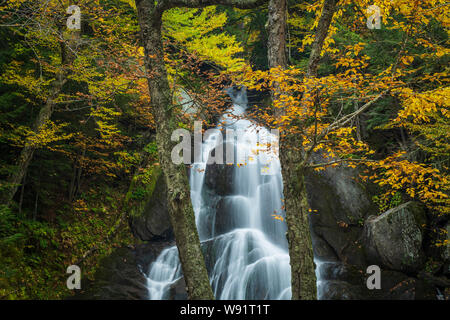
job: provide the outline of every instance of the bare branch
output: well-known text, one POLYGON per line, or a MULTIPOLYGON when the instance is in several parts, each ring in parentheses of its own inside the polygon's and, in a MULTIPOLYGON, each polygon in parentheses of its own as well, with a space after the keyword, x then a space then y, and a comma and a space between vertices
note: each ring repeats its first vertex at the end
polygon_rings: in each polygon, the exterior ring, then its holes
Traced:
POLYGON ((368 102, 359 109, 356 111, 345 116, 329 125, 319 136, 317 140, 319 142, 328 134, 334 130, 335 130, 344 126, 357 116, 366 110, 385 95, 387 93, 391 90, 389 89, 388 89, 377 95, 374 99, 368 102))
POLYGON ((305 167, 310 168, 316 168, 329 166, 335 164, 343 163, 356 162, 375 162, 375 160, 365 159, 337 159, 339 160, 334 160, 326 163, 310 164, 305 167))

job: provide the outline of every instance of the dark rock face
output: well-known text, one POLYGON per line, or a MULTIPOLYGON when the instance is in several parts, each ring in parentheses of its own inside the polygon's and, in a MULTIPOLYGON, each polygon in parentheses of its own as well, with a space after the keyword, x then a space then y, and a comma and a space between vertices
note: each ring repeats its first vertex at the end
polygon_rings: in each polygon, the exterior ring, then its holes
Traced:
POLYGON ((77 292, 75 296, 69 299, 92 300, 143 300, 148 299, 148 294, 146 274, 150 265, 164 248, 174 244, 167 242, 162 242, 143 245, 133 248, 125 247, 117 249, 110 255, 102 260, 98 269, 95 275, 95 281, 86 280, 82 278, 82 283, 81 290, 77 292))
POLYGON ((188 298, 184 276, 170 286, 169 293, 169 300, 187 300, 188 298))
POLYGON ((326 169, 318 173, 309 173, 305 178, 309 204, 314 211, 310 216, 314 255, 319 261, 319 295, 324 299, 436 299, 436 287, 446 287, 438 284, 435 277, 433 282, 418 273, 423 268, 424 252, 422 248, 424 237, 423 227, 426 217, 424 209, 416 203, 407 203, 391 210, 380 216, 376 216, 377 210, 370 200, 370 190, 356 181, 357 171, 344 167, 326 169), (373 264, 381 267, 381 290, 369 290, 365 282, 369 276, 366 272, 367 267, 373 264))
POLYGON ((367 277, 366 271, 357 267, 340 263, 323 263, 319 265, 322 280, 318 286, 322 299, 327 300, 429 300, 436 299, 436 292, 433 286, 427 281, 409 276, 403 273, 395 271, 381 269, 381 289, 377 289, 369 290, 366 285, 367 277))
MULTIPOLYGON (((223 197, 218 199, 215 211, 214 226, 214 230, 215 234, 223 234, 228 232, 236 228, 236 221, 233 221, 232 217, 227 213, 231 211, 230 210, 231 203, 229 197, 223 197)), ((236 211, 236 215, 238 215, 247 207, 243 206, 239 208, 241 209, 236 211)), ((241 225, 249 224, 249 221, 241 221, 241 225)), ((245 201, 244 197, 243 199, 234 199, 234 201, 245 201)), ((244 214, 240 215, 245 217, 244 214)))
POLYGON ((321 300, 362 300, 362 295, 358 286, 352 285, 348 282, 336 280, 331 280, 322 283, 318 285, 319 291, 321 294, 321 300))
POLYGON ((345 167, 328 168, 320 172, 311 172, 306 175, 305 180, 310 207, 315 211, 310 215, 314 252, 316 258, 327 261, 339 260, 354 265, 366 266, 366 259, 360 243, 363 221, 370 214, 375 212, 375 208, 369 199, 367 192, 355 179, 357 176, 356 171, 345 167))
MULTIPOLYGON (((222 151, 220 152, 216 150, 218 148, 213 149, 210 155, 210 158, 214 157, 222 160, 223 164, 214 163, 210 164, 207 164, 205 171, 205 184, 211 193, 218 196, 225 196, 233 194, 233 187, 231 183, 233 179, 234 170, 233 166, 225 164, 228 159, 226 159, 227 149, 230 148, 233 150, 234 157, 236 157, 236 151, 232 143, 223 142, 222 145, 222 151)), ((224 134, 225 138, 226 140, 226 134, 224 134)), ((235 159, 233 159, 234 164, 235 159)))
POLYGON ((218 195, 223 196, 230 195, 233 191, 231 183, 233 176, 233 167, 225 164, 210 164, 206 166, 205 177, 205 183, 207 187, 218 195))
POLYGON ((170 220, 167 207, 167 190, 163 174, 161 174, 158 179, 154 190, 151 196, 147 201, 142 212, 130 217, 130 226, 133 233, 136 237, 143 241, 162 240, 169 240, 173 239, 173 234, 171 228, 170 220))
POLYGON ((379 216, 372 216, 367 219, 364 230, 364 240, 369 262, 377 262, 390 269, 410 273, 417 272, 423 267, 424 259, 424 253, 422 249, 423 231, 423 226, 426 221, 424 209, 416 203, 412 202, 408 202, 390 210, 379 216))

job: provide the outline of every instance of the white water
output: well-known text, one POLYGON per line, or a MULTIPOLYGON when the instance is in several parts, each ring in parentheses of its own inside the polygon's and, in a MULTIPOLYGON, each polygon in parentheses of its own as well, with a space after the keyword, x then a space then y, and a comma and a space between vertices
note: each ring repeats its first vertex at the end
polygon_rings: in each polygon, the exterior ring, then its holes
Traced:
MULTIPOLYGON (((202 144, 202 161, 193 164, 190 174, 191 197, 200 238, 208 253, 205 257, 213 290, 217 299, 290 299, 290 266, 285 234, 286 228, 285 222, 274 218, 274 214, 283 216, 282 203, 282 182, 280 166, 277 154, 272 152, 261 152, 256 155, 251 151, 257 149, 267 149, 266 142, 276 143, 277 138, 264 128, 255 125, 243 118, 235 119, 239 115, 243 115, 247 106, 247 99, 245 89, 238 91, 228 91, 234 103, 219 122, 219 127, 236 130, 236 137, 227 137, 222 143, 234 145, 235 156, 244 150, 250 155, 244 166, 233 165, 230 195, 214 197, 205 182, 205 174, 208 169, 206 162, 212 151, 221 141, 218 133, 210 135, 202 144), (221 210, 211 204, 217 203, 221 201, 221 210), (260 144, 255 144, 259 137, 260 144), (216 219, 221 222, 216 226, 216 219)), ((167 299, 170 286, 182 277, 177 248, 172 247, 164 250, 150 268, 148 279, 149 299, 167 299)))

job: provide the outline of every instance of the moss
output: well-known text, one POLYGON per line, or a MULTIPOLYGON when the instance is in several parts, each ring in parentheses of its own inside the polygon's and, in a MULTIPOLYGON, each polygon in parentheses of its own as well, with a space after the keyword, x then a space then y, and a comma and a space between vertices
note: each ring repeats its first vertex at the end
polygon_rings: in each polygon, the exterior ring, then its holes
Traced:
POLYGON ((151 172, 147 172, 148 176, 143 180, 142 180, 135 176, 133 180, 127 193, 125 201, 130 217, 140 217, 145 212, 145 208, 152 196, 155 190, 158 181, 162 176, 162 171, 159 166, 155 166, 148 170, 151 172), (139 190, 141 195, 139 198, 133 197, 136 193, 137 190, 139 190))
POLYGON ((413 215, 416 222, 421 229, 423 229, 423 225, 425 225, 427 221, 426 219, 425 212, 425 207, 419 203, 413 201, 409 207, 413 215))

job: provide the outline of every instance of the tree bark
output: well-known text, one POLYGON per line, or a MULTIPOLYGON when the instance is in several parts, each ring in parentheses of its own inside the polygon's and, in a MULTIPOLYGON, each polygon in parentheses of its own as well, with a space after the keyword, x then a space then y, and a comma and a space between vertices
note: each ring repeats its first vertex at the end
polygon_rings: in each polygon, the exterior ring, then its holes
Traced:
POLYGON ((335 12, 337 3, 340 0, 325 0, 323 6, 321 16, 317 28, 308 63, 307 72, 307 77, 313 77, 317 76, 318 64, 319 64, 321 52, 323 47, 324 41, 328 33, 328 30, 335 12))
MULTIPOLYGON (((280 67, 284 70, 287 66, 286 47, 286 0, 270 0, 268 6, 268 22, 267 26, 268 38, 268 64, 270 69, 280 67)), ((272 101, 276 101, 282 92, 277 82, 274 82, 271 94, 272 101)), ((283 114, 283 110, 280 108, 275 108, 273 110, 275 117, 279 117, 283 114)))
POLYGON ((269 68, 274 68, 279 66, 283 68, 287 68, 286 49, 286 0, 270 0, 268 6, 268 22, 267 26, 268 34, 268 60, 269 68))
MULTIPOLYGON (((315 268, 310 230, 309 213, 304 177, 306 166, 305 154, 294 135, 286 131, 280 142, 280 158, 283 180, 283 189, 286 220, 288 231, 287 236, 289 247, 291 270, 292 299, 312 300, 317 298, 315 268)), ((286 54, 286 0, 270 0, 269 5, 268 30, 269 34, 268 45, 269 68, 281 67, 283 69, 287 67, 286 54)), ((320 55, 335 9, 337 0, 325 0, 308 63, 307 77, 317 76, 317 72, 320 55)), ((274 83, 271 95, 273 100, 283 94, 278 84, 274 83)), ((276 108, 273 113, 277 117, 283 116, 284 110, 276 108)))
MULTIPOLYGON (((280 158, 283 180, 283 190, 286 219, 288 230, 287 235, 291 268, 291 287, 293 300, 303 299, 310 300, 316 299, 316 281, 311 238, 308 217, 308 206, 304 181, 304 170, 302 152, 294 147, 299 144, 295 136, 286 132, 280 142, 280 158)), ((268 60, 270 68, 280 67, 284 70, 287 66, 286 53, 286 0, 269 0, 268 30, 268 60)), ((276 100, 283 93, 278 84, 274 83, 271 93, 272 99, 276 100)), ((273 113, 278 118, 286 112, 281 108, 274 108, 273 113)))
POLYGON ((135 0, 136 4, 142 40, 144 45, 146 69, 148 73, 148 84, 151 98, 152 112, 155 118, 156 128, 156 137, 160 162, 168 188, 168 202, 169 214, 177 245, 181 264, 187 287, 189 299, 214 299, 208 276, 195 222, 195 217, 190 198, 190 190, 185 165, 175 165, 171 159, 171 151, 175 144, 171 140, 172 133, 177 127, 173 116, 171 107, 172 103, 164 58, 163 46, 161 37, 162 11, 157 8, 153 0, 135 0))
POLYGON ((317 294, 315 268, 310 230, 309 213, 309 208, 304 180, 304 175, 306 169, 302 157, 302 153, 297 150, 289 147, 296 145, 294 144, 299 141, 293 135, 285 138, 284 143, 284 147, 280 153, 280 161, 282 166, 284 202, 286 214, 286 222, 288 227, 287 238, 289 246, 289 252, 291 268, 291 287, 293 300, 313 300, 317 299, 317 294))

